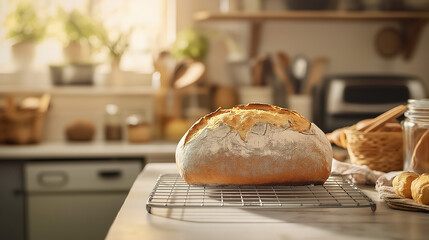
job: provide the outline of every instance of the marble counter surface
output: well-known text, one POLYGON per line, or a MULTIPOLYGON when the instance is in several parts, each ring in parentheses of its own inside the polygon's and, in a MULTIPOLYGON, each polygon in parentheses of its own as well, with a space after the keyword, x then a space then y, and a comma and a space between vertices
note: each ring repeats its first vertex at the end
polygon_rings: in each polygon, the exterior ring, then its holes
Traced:
POLYGON ((178 173, 175 164, 169 163, 159 163, 157 164, 148 164, 136 180, 128 196, 109 231, 107 236, 108 240, 133 239, 269 239, 388 239, 426 239, 429 234, 429 214, 424 213, 400 211, 388 208, 378 197, 377 193, 369 186, 359 186, 377 205, 377 210, 373 213, 370 208, 348 209, 338 209, 334 208, 297 210, 260 210, 226 209, 152 209, 152 214, 147 213, 145 205, 149 195, 154 186, 158 176, 164 173, 178 173))
POLYGON ((161 158, 174 160, 174 156, 177 143, 173 142, 153 142, 138 144, 131 144, 127 142, 98 142, 74 143, 58 141, 59 142, 45 142, 33 145, 0 145, 0 160, 18 160, 60 158, 94 158, 117 157, 136 157, 161 158))

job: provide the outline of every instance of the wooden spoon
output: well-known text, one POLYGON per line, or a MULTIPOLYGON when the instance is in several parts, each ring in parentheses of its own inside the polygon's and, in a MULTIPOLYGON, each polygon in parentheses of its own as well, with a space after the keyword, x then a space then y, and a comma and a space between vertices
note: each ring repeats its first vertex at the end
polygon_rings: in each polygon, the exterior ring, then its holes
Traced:
POLYGON ((186 87, 194 84, 199 81, 202 77, 206 70, 206 69, 205 65, 201 62, 196 61, 188 64, 187 65, 185 70, 182 75, 178 77, 174 83, 174 87, 177 89, 185 88, 186 87))
POLYGON ((255 64, 252 69, 252 86, 262 86, 263 80, 263 70, 264 58, 262 57, 258 57, 256 60, 255 64))
POLYGON ((415 148, 411 159, 411 165, 412 169, 418 173, 425 173, 429 171, 429 130, 426 130, 424 134, 422 135, 415 148))
POLYGON ((289 63, 290 63, 288 56, 284 53, 282 52, 278 52, 277 55, 277 61, 273 63, 273 70, 277 77, 278 78, 285 84, 287 93, 290 95, 294 95, 295 93, 295 89, 293 83, 290 78, 287 72, 289 67, 289 63))
POLYGON ((39 111, 41 113, 43 113, 47 111, 48 109, 51 98, 50 94, 43 94, 43 95, 40 100, 39 111))
POLYGON ((321 57, 313 60, 311 64, 311 67, 308 79, 304 87, 304 94, 311 94, 311 92, 314 86, 319 82, 320 82, 324 75, 328 64, 328 59, 323 57, 321 57))
POLYGON ((280 50, 277 54, 277 58, 282 66, 284 70, 287 70, 288 69, 290 64, 290 60, 287 54, 281 51, 280 50))
POLYGON ((385 123, 390 121, 393 119, 395 119, 405 112, 407 108, 405 105, 400 105, 382 114, 368 122, 357 127, 356 130, 359 131, 366 133, 373 131, 376 131, 382 127, 385 123))
POLYGON ((279 79, 285 84, 286 90, 289 96, 290 95, 294 95, 295 93, 294 87, 289 77, 282 68, 279 63, 275 62, 273 64, 273 70, 277 77, 279 79))

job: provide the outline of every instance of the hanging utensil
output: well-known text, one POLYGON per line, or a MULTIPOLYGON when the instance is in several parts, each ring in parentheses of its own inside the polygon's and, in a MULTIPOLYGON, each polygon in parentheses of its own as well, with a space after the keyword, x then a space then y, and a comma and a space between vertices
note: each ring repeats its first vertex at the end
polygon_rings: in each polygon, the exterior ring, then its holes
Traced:
POLYGON ((270 57, 268 56, 264 62, 265 67, 266 66, 265 77, 270 85, 273 91, 274 96, 273 94, 274 105, 281 107, 287 107, 287 103, 286 99, 287 95, 285 83, 277 77, 273 70, 274 70, 274 65, 270 57))
POLYGON ((196 83, 201 79, 204 74, 206 70, 206 69, 205 65, 201 62, 195 61, 191 61, 193 62, 187 63, 184 67, 183 72, 182 72, 179 77, 178 75, 174 82, 174 88, 179 89, 192 85, 196 83))
POLYGON ((252 72, 252 86, 262 86, 263 84, 263 70, 264 72, 263 66, 264 58, 262 57, 258 57, 256 60, 255 64, 253 65, 252 72))
POLYGON ((306 94, 311 94, 311 92, 314 86, 319 82, 320 82, 324 75, 328 64, 328 62, 327 58, 321 57, 314 59, 311 64, 311 68, 310 71, 308 78, 303 87, 303 93, 306 94))
POLYGON ((291 80, 288 73, 289 65, 290 62, 288 56, 284 53, 282 52, 278 52, 276 57, 277 57, 276 61, 273 62, 273 71, 278 79, 279 79, 283 82, 286 87, 286 91, 288 95, 294 95, 295 93, 295 88, 292 81, 291 80))

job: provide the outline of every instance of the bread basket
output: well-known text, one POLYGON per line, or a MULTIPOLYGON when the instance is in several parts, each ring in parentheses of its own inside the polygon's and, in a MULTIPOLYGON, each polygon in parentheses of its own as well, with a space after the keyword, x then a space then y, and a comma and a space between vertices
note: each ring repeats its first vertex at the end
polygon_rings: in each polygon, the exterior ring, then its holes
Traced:
POLYGON ((402 132, 388 132, 378 131, 365 133, 361 131, 357 131, 355 126, 347 128, 343 131, 343 141, 345 140, 351 163, 358 165, 367 165, 370 169, 385 172, 402 170, 403 166, 403 149, 402 132))
POLYGON ((37 143, 42 140, 43 130, 46 115, 50 102, 51 98, 49 94, 44 94, 40 97, 31 97, 26 99, 31 99, 34 104, 34 99, 37 99, 36 107, 32 106, 31 108, 24 107, 19 104, 15 104, 17 101, 16 97, 8 96, 6 99, 5 109, 0 109, 0 144, 4 143, 15 144, 28 144, 37 143))

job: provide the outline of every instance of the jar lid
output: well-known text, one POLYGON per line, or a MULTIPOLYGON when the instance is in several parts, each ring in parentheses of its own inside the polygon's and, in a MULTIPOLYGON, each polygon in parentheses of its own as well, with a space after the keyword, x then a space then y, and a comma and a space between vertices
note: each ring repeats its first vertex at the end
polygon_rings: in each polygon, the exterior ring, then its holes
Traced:
POLYGON ((429 99, 410 99, 408 100, 407 111, 403 114, 408 118, 414 119, 418 120, 417 119, 425 121, 429 120, 429 99))
POLYGON ((408 102, 408 108, 411 109, 411 108, 416 109, 429 109, 429 99, 409 99, 408 102))
POLYGON ((134 126, 145 123, 145 119, 143 115, 141 114, 133 114, 129 116, 128 116, 126 120, 127 124, 127 125, 134 126))
POLYGON ((119 113, 119 107, 117 105, 113 104, 107 104, 105 108, 106 113, 110 115, 115 115, 119 113))

